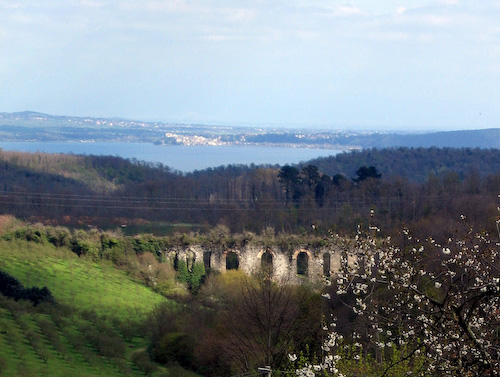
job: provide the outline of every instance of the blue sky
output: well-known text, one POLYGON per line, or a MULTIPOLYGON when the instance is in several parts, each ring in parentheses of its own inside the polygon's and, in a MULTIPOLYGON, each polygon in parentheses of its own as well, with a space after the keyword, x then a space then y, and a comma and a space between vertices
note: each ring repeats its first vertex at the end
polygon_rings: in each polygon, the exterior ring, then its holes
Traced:
POLYGON ((308 0, 171 0, 88 0, 0 1, 0 112, 31 110, 62 115, 119 117, 173 122, 238 125, 309 127, 334 129, 425 130, 476 129, 500 126, 500 2, 496 0, 467 1, 463 0, 338 0, 330 1, 308 0))

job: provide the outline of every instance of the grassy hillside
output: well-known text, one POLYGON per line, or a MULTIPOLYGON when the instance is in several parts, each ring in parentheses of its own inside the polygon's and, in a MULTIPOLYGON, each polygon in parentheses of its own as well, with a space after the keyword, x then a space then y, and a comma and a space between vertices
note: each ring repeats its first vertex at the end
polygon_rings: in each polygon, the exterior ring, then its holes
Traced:
POLYGON ((139 376, 147 374, 158 376, 192 375, 180 367, 164 368, 152 363, 144 350, 148 343, 140 325, 154 306, 167 300, 104 261, 97 263, 89 259, 80 258, 66 248, 56 248, 51 245, 14 240, 16 241, 0 241, 0 269, 19 280, 26 287, 48 287, 57 301, 56 305, 43 303, 35 307, 31 302, 21 300, 17 302, 0 294, 0 376, 139 376))
POLYGON ((140 319, 157 304, 164 301, 163 297, 148 288, 133 281, 123 272, 118 270, 112 265, 104 262, 96 263, 90 260, 82 259, 66 249, 55 249, 50 246, 18 241, 14 242, 0 241, 0 268, 18 279, 26 286, 47 286, 59 302, 84 310, 93 310, 100 315, 111 313, 119 319, 140 319))
POLYGON ((113 192, 121 186, 123 182, 138 179, 144 174, 142 167, 133 164, 129 161, 115 157, 102 157, 39 153, 29 153, 0 150, 0 166, 5 180, 9 179, 18 181, 22 177, 25 181, 20 186, 32 185, 37 180, 43 183, 57 181, 59 188, 62 184, 67 188, 67 192, 76 193, 83 191, 87 194, 96 192, 101 193, 113 192))

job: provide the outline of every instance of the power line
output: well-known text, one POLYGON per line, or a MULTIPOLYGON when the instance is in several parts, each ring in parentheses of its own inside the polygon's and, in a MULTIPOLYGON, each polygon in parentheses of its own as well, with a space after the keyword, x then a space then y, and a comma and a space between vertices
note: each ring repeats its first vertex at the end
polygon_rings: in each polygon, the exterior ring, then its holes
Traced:
MULTIPOLYGON (((283 202, 283 200, 263 199, 255 198, 251 199, 245 198, 221 198, 216 194, 211 198, 203 198, 175 197, 171 196, 158 198, 143 196, 125 196, 89 194, 70 194, 58 193, 28 192, 20 191, 15 192, 5 191, 0 191, 0 196, 30 198, 62 199, 82 201, 93 201, 97 200, 106 201, 125 201, 132 202, 153 201, 163 203, 192 202, 200 204, 229 203, 235 203, 239 204, 246 203, 270 203, 275 204, 278 202, 283 202)), ((450 199, 450 198, 457 199, 470 196, 467 194, 459 194, 457 195, 420 195, 413 197, 401 197, 397 195, 385 196, 367 196, 363 198, 347 197, 325 198, 326 202, 344 203, 344 202, 365 204, 368 202, 405 202, 423 198, 432 201, 450 199)), ((473 196, 476 198, 490 198, 491 195, 482 194, 473 196)))
MULTIPOLYGON (((131 210, 170 211, 249 211, 258 212, 281 211, 294 211, 298 212, 311 211, 309 207, 296 206, 293 202, 291 206, 280 200, 238 199, 218 199, 176 197, 156 198, 141 196, 114 196, 91 194, 72 194, 35 192, 31 191, 25 192, 18 192, 0 191, 0 205, 29 206, 63 208, 106 209, 131 210)), ((320 207, 313 208, 316 213, 341 211, 344 205, 350 205, 356 209, 360 207, 375 206, 382 209, 396 205, 411 204, 431 203, 444 201, 452 199, 470 198, 465 194, 450 196, 421 195, 414 199, 395 196, 368 197, 364 198, 326 199, 326 204, 320 207)), ((474 195, 474 198, 481 199, 491 198, 491 195, 474 195)))

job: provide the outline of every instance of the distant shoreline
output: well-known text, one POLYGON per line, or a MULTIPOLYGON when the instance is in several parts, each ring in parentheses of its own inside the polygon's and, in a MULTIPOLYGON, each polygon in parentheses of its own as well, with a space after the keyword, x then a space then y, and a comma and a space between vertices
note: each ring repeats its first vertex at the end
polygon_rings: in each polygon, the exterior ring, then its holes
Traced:
POLYGON ((341 150, 322 149, 316 148, 249 146, 240 145, 232 146, 198 146, 172 145, 167 147, 141 142, 99 142, 0 142, 0 150, 10 151, 75 154, 98 155, 108 155, 154 163, 161 163, 175 170, 186 172, 218 167, 224 165, 281 165, 298 163, 320 157, 335 155, 342 152, 341 150))
POLYGON ((36 143, 55 142, 72 142, 91 143, 95 142, 112 143, 148 143, 158 145, 207 146, 247 146, 281 148, 298 148, 340 150, 356 150, 368 148, 422 147, 481 148, 500 148, 500 128, 456 131, 448 131, 421 133, 381 133, 376 131, 289 129, 280 128, 268 129, 256 127, 243 127, 171 124, 115 119, 85 117, 55 116, 31 112, 20 113, 0 113, 0 140, 7 142, 32 142, 36 143))

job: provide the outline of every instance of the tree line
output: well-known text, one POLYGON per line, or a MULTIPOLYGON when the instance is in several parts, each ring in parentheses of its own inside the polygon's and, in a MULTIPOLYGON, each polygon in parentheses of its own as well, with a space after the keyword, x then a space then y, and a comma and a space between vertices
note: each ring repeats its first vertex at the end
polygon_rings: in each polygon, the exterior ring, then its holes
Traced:
POLYGON ((78 156, 35 153, 0 152, 0 211, 26 219, 58 225, 80 225, 115 226, 144 222, 183 223, 202 231, 222 223, 235 232, 250 231, 259 233, 272 227, 277 232, 306 232, 313 226, 318 230, 332 228, 342 232, 353 233, 357 227, 375 223, 384 233, 389 233, 403 222, 429 233, 437 233, 436 229, 451 229, 462 214, 474 225, 490 230, 500 181, 500 150, 399 148, 346 153, 297 165, 274 166, 230 165, 182 174, 162 165, 108 156, 78 156))

